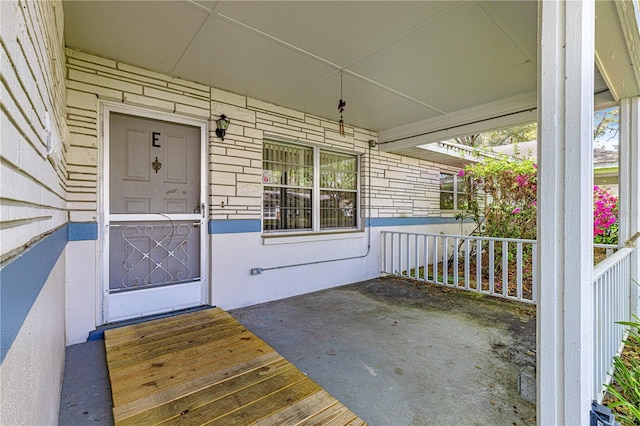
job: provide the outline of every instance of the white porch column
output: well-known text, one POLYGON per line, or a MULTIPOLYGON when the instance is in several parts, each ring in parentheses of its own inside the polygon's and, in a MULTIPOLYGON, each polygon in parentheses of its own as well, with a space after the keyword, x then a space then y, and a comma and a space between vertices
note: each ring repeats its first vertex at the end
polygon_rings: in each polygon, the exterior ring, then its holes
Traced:
POLYGON ((537 313, 537 422, 541 425, 559 425, 588 424, 593 389, 592 368, 593 301, 592 288, 593 255, 592 251, 593 197, 592 144, 595 4, 593 0, 577 1, 562 1, 544 0, 539 3, 538 106, 539 135, 538 140, 539 179, 538 190, 538 262, 537 270, 540 283, 537 313))
MULTIPOLYGON (((640 97, 622 99, 620 103, 619 148, 619 246, 624 245, 625 241, 633 236, 636 232, 640 231, 640 97)), ((636 250, 631 259, 631 278, 640 284, 639 268, 640 258, 640 250, 636 250)), ((632 285, 631 290, 632 297, 631 306, 631 313, 638 315, 640 302, 639 298, 638 286, 632 285)))

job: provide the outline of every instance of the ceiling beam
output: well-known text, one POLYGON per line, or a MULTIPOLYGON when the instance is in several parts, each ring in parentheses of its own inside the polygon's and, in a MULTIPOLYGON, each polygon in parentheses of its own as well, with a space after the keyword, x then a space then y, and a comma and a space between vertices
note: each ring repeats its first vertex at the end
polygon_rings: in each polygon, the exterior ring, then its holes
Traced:
MULTIPOLYGON (((385 152, 404 153, 406 149, 425 144, 455 139, 455 138, 530 123, 537 120, 536 96, 533 92, 492 103, 440 116, 395 128, 379 132, 379 140, 380 150, 385 152)), ((617 105, 617 101, 613 100, 612 93, 605 87, 594 93, 594 103, 595 111, 617 105)))
POLYGON ((381 151, 390 152, 423 144, 452 139, 459 136, 489 131, 501 128, 524 124, 535 121, 537 117, 536 108, 536 92, 516 96, 477 107, 470 108, 383 131, 379 133, 379 146, 381 151))

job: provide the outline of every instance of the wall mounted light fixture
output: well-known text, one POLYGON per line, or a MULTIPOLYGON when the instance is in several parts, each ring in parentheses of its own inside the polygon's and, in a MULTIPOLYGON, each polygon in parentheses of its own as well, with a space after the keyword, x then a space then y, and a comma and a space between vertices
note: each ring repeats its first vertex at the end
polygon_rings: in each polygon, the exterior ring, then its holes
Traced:
POLYGON ((223 113, 216 122, 216 135, 223 140, 227 129, 229 125, 230 121, 223 113))

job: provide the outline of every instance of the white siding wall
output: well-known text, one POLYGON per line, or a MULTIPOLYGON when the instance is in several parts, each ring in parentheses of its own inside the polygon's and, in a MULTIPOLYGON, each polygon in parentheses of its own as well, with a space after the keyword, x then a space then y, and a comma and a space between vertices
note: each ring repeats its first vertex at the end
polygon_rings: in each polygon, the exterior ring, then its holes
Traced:
MULTIPOLYGON (((368 173, 368 140, 377 138, 376 133, 346 125, 346 136, 339 136, 336 122, 254 99, 138 68, 127 64, 67 49, 67 107, 71 146, 68 153, 71 221, 99 221, 99 124, 100 120, 99 101, 117 102, 154 110, 213 120, 223 113, 232 120, 224 141, 215 136, 213 121, 209 132, 208 218, 215 221, 246 220, 257 222, 261 219, 262 187, 262 143, 265 138, 286 141, 300 141, 362 154, 363 212, 368 216, 365 186, 368 173)), ((290 239, 266 240, 257 232, 209 235, 213 303, 226 308, 241 306, 365 279, 379 274, 377 234, 381 228, 373 228, 371 253, 367 258, 266 272, 259 276, 249 276, 249 268, 363 255, 367 250, 366 233, 356 233, 346 239, 313 236, 302 240, 290 239)), ((371 218, 388 218, 439 216, 439 172, 444 169, 433 163, 380 152, 373 148, 371 165, 371 218)), ((69 336, 81 336, 88 332, 84 327, 96 317, 95 311, 86 313, 68 326, 69 336)), ((80 292, 86 292, 86 281, 70 279, 68 293, 83 303, 83 312, 91 297, 80 296, 80 292)), ((438 231, 441 226, 420 226, 411 230, 438 231)), ((86 266, 86 276, 95 276, 96 270, 86 266)))
POLYGON ((83 342, 87 340, 88 332, 94 330, 100 322, 101 301, 98 286, 100 279, 98 275, 97 254, 99 250, 97 241, 69 241, 66 248, 67 272, 66 278, 65 297, 67 309, 65 313, 66 335, 66 344, 69 345, 83 342))
MULTIPOLYGON (((3 269, 28 247, 46 239, 48 235, 67 222, 65 175, 67 171, 64 157, 65 113, 65 80, 62 3, 58 1, 47 2, 15 1, 0 1, 0 54, 2 78, 0 100, 0 177, 1 181, 0 196, 0 259, 3 269), (54 145, 53 154, 47 159, 47 122, 54 145)), ((0 424, 57 424, 59 397, 64 361, 64 297, 65 257, 56 252, 49 261, 53 268, 39 277, 31 276, 29 265, 17 275, 25 278, 22 283, 12 279, 2 282, 3 325, 2 336, 4 358, 0 367, 1 393, 0 424), (9 332, 5 325, 18 322, 19 327, 9 332), (23 291, 31 293, 22 299, 23 291)), ((65 242, 58 232, 57 241, 65 242)), ((35 262, 43 259, 28 259, 35 262)))
POLYGON ((62 2, 29 2, 1 1, 1 41, 2 98, 0 150, 2 185, 1 235, 2 241, 0 256, 3 261, 20 252, 26 246, 67 222, 65 183, 66 165, 59 146, 59 154, 53 164, 47 160, 47 149, 45 137, 46 114, 50 116, 52 136, 59 142, 66 133, 65 116, 64 55, 62 33, 62 2))

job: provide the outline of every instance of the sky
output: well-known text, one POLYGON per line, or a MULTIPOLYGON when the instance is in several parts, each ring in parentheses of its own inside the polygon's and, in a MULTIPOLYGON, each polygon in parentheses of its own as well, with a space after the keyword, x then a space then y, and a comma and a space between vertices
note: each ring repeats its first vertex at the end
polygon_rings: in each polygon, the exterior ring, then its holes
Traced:
MULTIPOLYGON (((594 140, 594 147, 596 148, 617 151, 619 143, 619 114, 617 114, 615 122, 609 125, 609 130, 594 140)), ((603 111, 609 111, 614 109, 618 107, 613 107, 603 111)), ((597 111, 594 116, 598 115, 599 111, 597 111)))

